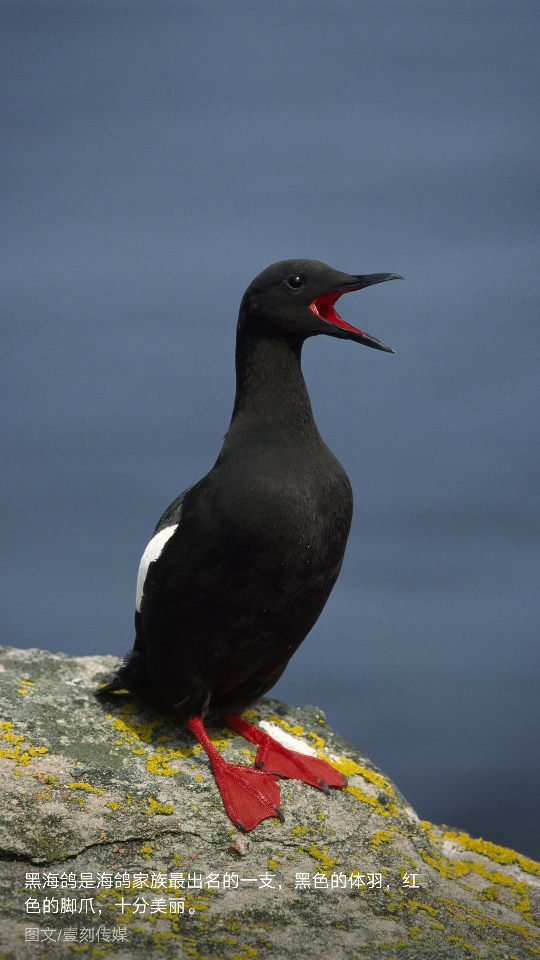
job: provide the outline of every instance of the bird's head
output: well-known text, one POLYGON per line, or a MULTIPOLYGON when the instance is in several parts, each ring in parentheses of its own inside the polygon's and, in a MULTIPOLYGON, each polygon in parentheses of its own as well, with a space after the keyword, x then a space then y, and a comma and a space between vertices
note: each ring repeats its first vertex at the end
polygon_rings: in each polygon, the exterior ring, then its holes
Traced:
POLYGON ((338 271, 319 261, 293 259, 272 264, 254 279, 244 294, 240 311, 239 326, 244 331, 256 334, 292 337, 302 341, 308 337, 321 334, 352 340, 386 352, 395 352, 379 340, 343 321, 335 309, 335 303, 343 294, 391 279, 403 279, 398 274, 386 273, 362 275, 351 275, 338 271))

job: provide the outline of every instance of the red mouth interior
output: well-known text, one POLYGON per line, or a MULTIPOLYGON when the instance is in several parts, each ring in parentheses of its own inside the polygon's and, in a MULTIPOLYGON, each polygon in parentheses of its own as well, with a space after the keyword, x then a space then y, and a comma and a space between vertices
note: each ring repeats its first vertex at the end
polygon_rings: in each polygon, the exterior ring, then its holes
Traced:
POLYGON ((345 291, 324 294, 315 299, 310 305, 310 309, 319 317, 351 331, 365 335, 362 331, 343 321, 337 312, 334 306, 337 300, 345 291))

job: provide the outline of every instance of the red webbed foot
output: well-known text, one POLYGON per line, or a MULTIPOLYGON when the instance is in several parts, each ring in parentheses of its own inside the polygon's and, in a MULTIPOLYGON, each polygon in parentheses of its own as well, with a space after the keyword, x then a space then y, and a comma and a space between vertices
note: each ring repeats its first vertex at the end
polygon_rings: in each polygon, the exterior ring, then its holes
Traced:
POLYGON ((199 717, 188 721, 188 727, 201 744, 209 757, 216 782, 220 791, 226 811, 235 825, 244 832, 250 831, 263 820, 270 817, 278 817, 282 822, 284 818, 280 806, 280 794, 276 776, 268 772, 226 762, 211 742, 199 717))
POLYGON ((257 766, 266 772, 279 775, 280 777, 300 780, 322 790, 329 795, 329 786, 341 788, 347 786, 347 779, 327 762, 319 758, 300 753, 284 746, 264 731, 236 715, 223 714, 222 718, 227 725, 249 741, 260 746, 255 760, 257 766))

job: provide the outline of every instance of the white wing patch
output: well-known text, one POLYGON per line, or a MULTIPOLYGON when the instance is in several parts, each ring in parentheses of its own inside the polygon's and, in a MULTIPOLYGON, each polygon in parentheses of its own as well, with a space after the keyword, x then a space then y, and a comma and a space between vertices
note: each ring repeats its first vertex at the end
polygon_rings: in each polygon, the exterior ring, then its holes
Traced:
POLYGON ((317 751, 303 739, 291 735, 276 725, 266 720, 262 720, 259 725, 260 727, 281 744, 290 749, 299 753, 310 756, 317 756, 317 751))
POLYGON ((140 562, 137 579, 136 598, 136 610, 140 612, 140 607, 144 589, 144 585, 150 563, 158 559, 161 554, 166 543, 176 530, 178 524, 174 524, 159 531, 152 539, 147 546, 144 552, 140 562))

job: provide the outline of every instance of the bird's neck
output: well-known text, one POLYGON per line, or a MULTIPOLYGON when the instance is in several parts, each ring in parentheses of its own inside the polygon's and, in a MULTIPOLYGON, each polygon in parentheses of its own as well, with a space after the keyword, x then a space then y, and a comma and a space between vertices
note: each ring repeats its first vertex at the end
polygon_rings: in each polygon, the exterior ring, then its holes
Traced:
POLYGON ((283 435, 297 434, 306 437, 313 433, 319 436, 314 421, 309 397, 301 369, 302 340, 275 336, 254 335, 244 331, 237 336, 236 355, 236 395, 230 431, 275 428, 283 435))

